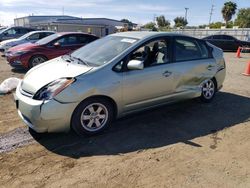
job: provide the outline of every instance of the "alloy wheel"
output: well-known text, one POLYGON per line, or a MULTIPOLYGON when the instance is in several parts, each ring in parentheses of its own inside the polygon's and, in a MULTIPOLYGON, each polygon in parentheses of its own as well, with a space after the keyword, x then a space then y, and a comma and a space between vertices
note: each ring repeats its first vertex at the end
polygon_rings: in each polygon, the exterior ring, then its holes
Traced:
POLYGON ((43 57, 35 57, 32 61, 32 67, 36 66, 46 61, 43 57))
POLYGON ((99 103, 92 103, 84 108, 81 115, 81 124, 83 128, 91 132, 100 130, 106 123, 108 119, 108 111, 106 107, 103 104, 99 103))
POLYGON ((213 81, 211 80, 206 81, 203 85, 202 89, 202 93, 204 97, 204 98, 209 100, 210 99, 214 96, 215 90, 215 85, 213 81))

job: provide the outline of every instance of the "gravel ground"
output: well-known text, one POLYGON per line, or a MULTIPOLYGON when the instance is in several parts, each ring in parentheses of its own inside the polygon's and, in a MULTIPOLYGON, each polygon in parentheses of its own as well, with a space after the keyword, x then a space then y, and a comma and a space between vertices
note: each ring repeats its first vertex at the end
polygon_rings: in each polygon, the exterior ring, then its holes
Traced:
MULTIPOLYGON (((240 187, 245 188, 250 186, 250 77, 241 75, 250 59, 250 54, 242 54, 243 58, 237 59, 234 53, 224 53, 227 65, 227 74, 223 89, 217 95, 214 101, 209 104, 203 104, 196 100, 187 101, 141 113, 121 119, 115 122, 111 128, 101 135, 90 137, 79 137, 73 133, 63 134, 57 134, 31 135, 26 127, 18 117, 11 94, 0 97, 1 110, 0 119, 0 187, 67 187, 71 186, 82 187, 205 187, 240 187)), ((0 82, 11 76, 22 78, 24 71, 13 70, 6 64, 4 59, 0 57, 0 82)))

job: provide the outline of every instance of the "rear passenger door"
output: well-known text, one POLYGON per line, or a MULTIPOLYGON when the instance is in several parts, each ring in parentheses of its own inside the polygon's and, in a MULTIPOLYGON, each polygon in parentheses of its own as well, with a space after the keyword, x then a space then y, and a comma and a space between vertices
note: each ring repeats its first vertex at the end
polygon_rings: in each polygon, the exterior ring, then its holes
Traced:
POLYGON ((174 83, 175 93, 188 92, 199 92, 201 83, 207 79, 211 79, 215 75, 216 67, 216 63, 212 56, 211 52, 210 52, 208 47, 204 41, 193 38, 187 37, 174 37, 174 60, 173 65, 174 78, 173 85, 174 83))

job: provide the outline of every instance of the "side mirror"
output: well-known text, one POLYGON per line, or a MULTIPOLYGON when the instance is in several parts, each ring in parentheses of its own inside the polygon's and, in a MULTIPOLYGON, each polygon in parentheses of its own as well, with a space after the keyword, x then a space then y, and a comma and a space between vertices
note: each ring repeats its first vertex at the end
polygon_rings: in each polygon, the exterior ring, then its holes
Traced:
POLYGON ((3 35, 6 36, 9 34, 6 32, 4 32, 3 35))
POLYGON ((57 48, 61 47, 60 43, 58 42, 54 43, 53 46, 57 48))
POLYGON ((132 60, 128 62, 127 66, 129 70, 142 70, 144 67, 143 61, 136 60, 132 60))

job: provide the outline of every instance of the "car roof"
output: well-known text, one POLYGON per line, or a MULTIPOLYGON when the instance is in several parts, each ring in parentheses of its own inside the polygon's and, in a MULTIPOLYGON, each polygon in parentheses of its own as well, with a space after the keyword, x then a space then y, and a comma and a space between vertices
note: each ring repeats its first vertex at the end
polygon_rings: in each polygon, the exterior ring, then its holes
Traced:
MULTIPOLYGON (((142 31, 140 32, 123 32, 112 34, 112 36, 116 36, 132 38, 141 39, 149 38, 155 36, 153 37, 169 36, 188 36, 186 35, 170 32, 154 32, 142 31)), ((193 37, 189 36, 187 37, 191 37, 191 38, 193 37)))
POLYGON ((43 30, 41 31, 33 31, 29 32, 30 34, 39 33, 57 33, 53 31, 47 31, 43 30))
POLYGON ((81 32, 58 32, 55 34, 58 34, 62 36, 66 35, 75 34, 80 34, 92 36, 98 37, 92 34, 81 32))

